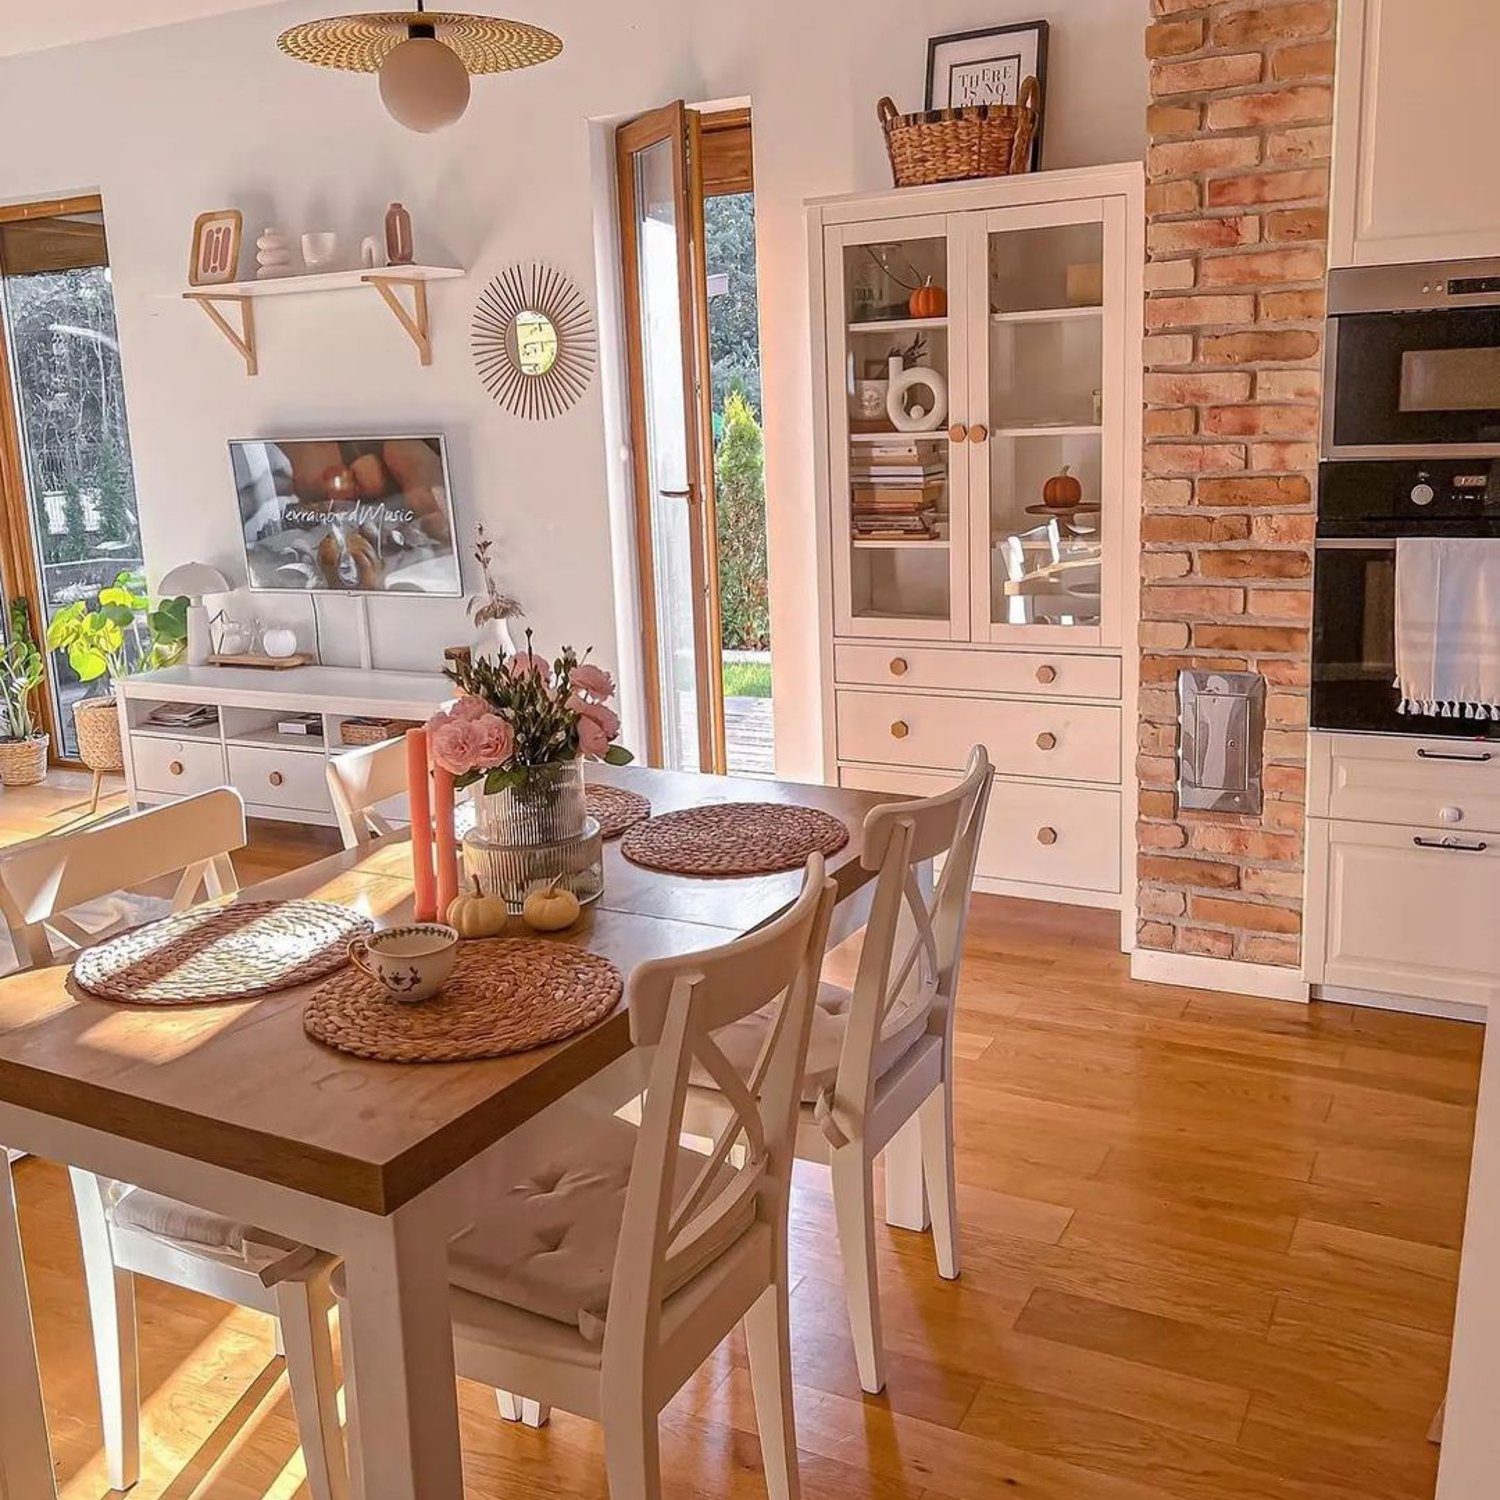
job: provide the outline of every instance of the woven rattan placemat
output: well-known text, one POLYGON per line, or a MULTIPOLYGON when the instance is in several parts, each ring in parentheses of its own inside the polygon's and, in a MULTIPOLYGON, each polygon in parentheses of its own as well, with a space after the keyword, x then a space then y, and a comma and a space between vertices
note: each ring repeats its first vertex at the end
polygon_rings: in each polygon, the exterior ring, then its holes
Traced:
POLYGON ((587 812, 599 823, 601 835, 606 841, 621 836, 630 828, 651 816, 651 803, 644 795, 624 789, 601 784, 588 784, 585 790, 587 812))
POLYGON ((613 1010, 623 992, 620 971, 604 958, 562 943, 518 938, 470 941, 461 944, 455 968, 439 994, 426 1002, 404 1003, 393 999, 374 981, 352 968, 328 981, 313 994, 304 1010, 304 1028, 310 1036, 339 1050, 374 1060, 411 1063, 479 1060, 524 1051, 564 1039, 597 1023, 613 1010))
POLYGON ((347 963, 347 942, 371 929, 370 920, 346 907, 314 900, 244 901, 222 906, 193 908, 108 939, 79 953, 71 972, 75 982, 94 997, 123 1003, 169 1005, 245 999, 290 988, 324 977, 347 963))
POLYGON ((849 829, 837 818, 816 808, 772 803, 725 803, 703 805, 665 813, 632 827, 623 838, 622 851, 632 862, 669 873, 710 876, 750 875, 786 871, 801 867, 812 853, 832 854, 848 843, 849 829))

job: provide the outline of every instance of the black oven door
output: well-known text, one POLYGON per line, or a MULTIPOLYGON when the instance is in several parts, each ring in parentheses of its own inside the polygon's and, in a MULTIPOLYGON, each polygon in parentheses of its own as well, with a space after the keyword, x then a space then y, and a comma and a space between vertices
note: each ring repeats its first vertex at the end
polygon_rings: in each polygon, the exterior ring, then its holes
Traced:
POLYGON ((1330 320, 1329 358, 1331 369, 1325 415, 1324 445, 1326 457, 1399 456, 1417 451, 1430 456, 1500 454, 1500 306, 1481 306, 1428 311, 1346 313, 1330 320))
POLYGON ((1398 713, 1400 698, 1394 684, 1395 540, 1324 541, 1316 544, 1310 724, 1318 730, 1500 739, 1500 723, 1398 713))

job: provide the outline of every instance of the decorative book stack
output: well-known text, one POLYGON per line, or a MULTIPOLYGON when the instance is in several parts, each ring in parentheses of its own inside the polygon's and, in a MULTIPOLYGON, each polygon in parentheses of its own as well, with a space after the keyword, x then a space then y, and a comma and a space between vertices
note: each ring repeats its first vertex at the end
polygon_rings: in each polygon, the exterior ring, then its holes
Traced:
POLYGON ((946 478, 945 440, 927 436, 893 435, 857 445, 850 462, 852 536, 857 540, 923 540, 940 536, 939 510, 946 478))

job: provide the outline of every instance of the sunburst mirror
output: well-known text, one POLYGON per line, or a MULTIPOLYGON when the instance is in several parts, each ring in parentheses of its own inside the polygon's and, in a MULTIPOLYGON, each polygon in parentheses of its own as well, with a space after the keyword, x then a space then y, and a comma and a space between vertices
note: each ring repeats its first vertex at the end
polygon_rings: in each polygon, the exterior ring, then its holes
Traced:
POLYGON ((528 420, 551 419, 574 404, 587 388, 597 362, 597 337, 591 310, 581 294, 563 274, 548 266, 513 266, 491 280, 480 297, 473 317, 471 341, 476 368, 489 394, 512 413, 528 420))

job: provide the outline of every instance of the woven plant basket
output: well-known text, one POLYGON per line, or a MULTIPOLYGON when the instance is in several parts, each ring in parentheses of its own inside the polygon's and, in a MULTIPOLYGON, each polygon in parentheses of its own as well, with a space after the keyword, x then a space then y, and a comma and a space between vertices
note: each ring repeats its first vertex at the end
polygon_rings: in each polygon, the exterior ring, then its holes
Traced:
POLYGON ((42 781, 46 776, 49 739, 45 734, 28 739, 14 740, 0 740, 0 783, 7 787, 34 785, 42 781))
POLYGON ((1034 77, 1027 77, 1020 85, 1017 104, 942 109, 901 115, 890 98, 881 99, 877 107, 889 154, 895 186, 902 187, 1020 174, 1030 171, 1032 145, 1041 108, 1040 86, 1034 77))
POLYGON ((80 758, 92 770, 100 772, 123 772, 123 756, 117 707, 115 698, 86 698, 74 705, 73 714, 80 758))

